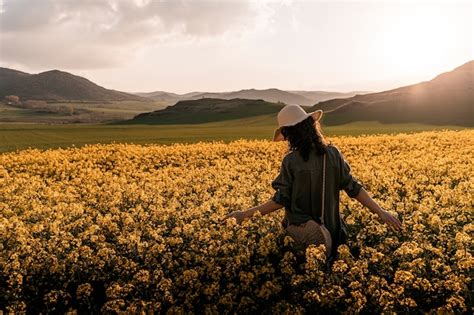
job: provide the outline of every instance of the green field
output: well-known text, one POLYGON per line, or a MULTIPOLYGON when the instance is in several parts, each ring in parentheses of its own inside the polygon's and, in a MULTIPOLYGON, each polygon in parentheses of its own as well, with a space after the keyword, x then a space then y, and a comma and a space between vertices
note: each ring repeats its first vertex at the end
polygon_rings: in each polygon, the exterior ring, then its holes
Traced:
POLYGON ((0 123, 8 123, 12 122, 19 123, 52 123, 57 124, 80 123, 101 123, 119 120, 130 119, 141 113, 153 111, 165 108, 167 104, 158 101, 148 102, 126 101, 118 102, 56 102, 48 103, 48 106, 65 107, 71 107, 75 113, 69 114, 54 112, 48 112, 14 106, 0 102, 0 123))
MULTIPOLYGON (((276 123, 276 114, 255 117, 202 124, 184 125, 123 125, 101 124, 74 124, 56 125, 38 124, 0 123, 0 152, 12 151, 31 147, 42 149, 74 146, 81 146, 86 144, 105 143, 170 144, 177 142, 184 143, 192 143, 203 141, 223 140, 227 142, 241 138, 250 139, 271 139, 276 123)), ((336 126, 323 126, 323 133, 328 136, 355 135, 387 133, 407 133, 437 129, 465 129, 458 126, 437 126, 417 124, 383 124, 375 122, 359 122, 336 126)))

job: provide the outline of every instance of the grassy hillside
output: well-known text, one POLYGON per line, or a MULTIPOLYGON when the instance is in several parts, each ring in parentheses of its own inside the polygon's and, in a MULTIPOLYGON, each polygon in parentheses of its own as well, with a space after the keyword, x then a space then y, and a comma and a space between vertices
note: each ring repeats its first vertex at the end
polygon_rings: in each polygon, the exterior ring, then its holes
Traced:
MULTIPOLYGON (((186 143, 192 143, 203 141, 223 140, 227 142, 241 138, 250 139, 270 139, 276 126, 275 114, 271 114, 247 118, 202 124, 184 125, 107 125, 87 124, 73 125, 5 124, 0 124, 0 152, 24 149, 29 147, 42 149, 73 146, 81 146, 87 144, 115 142, 145 144, 149 143, 170 144, 175 142, 186 143)), ((436 126, 417 124, 382 124, 374 122, 358 122, 337 126, 323 126, 323 132, 328 136, 375 134, 384 133, 397 133, 401 132, 408 133, 426 130, 441 129, 463 129, 456 126, 436 126)))
POLYGON ((164 109, 149 113, 144 113, 137 116, 133 119, 125 122, 120 122, 120 124, 158 124, 162 125, 175 124, 198 124, 212 122, 232 120, 249 117, 276 113, 285 105, 268 102, 262 100, 242 99, 233 99, 229 100, 210 98, 204 98, 202 99, 181 101, 164 109))

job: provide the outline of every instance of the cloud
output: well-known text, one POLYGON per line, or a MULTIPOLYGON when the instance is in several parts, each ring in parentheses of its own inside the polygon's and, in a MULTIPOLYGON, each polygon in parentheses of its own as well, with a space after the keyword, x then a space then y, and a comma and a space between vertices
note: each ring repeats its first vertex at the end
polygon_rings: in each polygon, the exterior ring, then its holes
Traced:
POLYGON ((49 68, 88 69, 113 67, 125 63, 133 57, 138 50, 157 41, 171 41, 175 39, 215 39, 226 35, 237 36, 251 32, 268 22, 271 17, 273 3, 262 2, 226 1, 159 0, 80 0, 3 0, 0 4, 0 52, 2 61, 24 65, 30 68, 49 68))

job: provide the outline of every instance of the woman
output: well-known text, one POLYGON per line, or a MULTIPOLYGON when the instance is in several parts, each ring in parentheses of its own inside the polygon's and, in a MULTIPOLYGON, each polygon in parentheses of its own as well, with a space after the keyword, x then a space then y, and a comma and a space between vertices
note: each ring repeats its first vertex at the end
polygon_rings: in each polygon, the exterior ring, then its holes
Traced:
POLYGON ((321 132, 319 122, 323 112, 319 110, 308 114, 298 105, 286 105, 278 114, 279 127, 275 130, 273 141, 287 140, 289 144, 289 152, 283 159, 279 174, 271 184, 276 191, 269 201, 245 211, 235 211, 226 215, 222 221, 234 217, 239 224, 244 220, 251 217, 256 211, 260 211, 262 216, 284 207, 285 211, 285 217, 283 225, 290 236, 297 242, 306 246, 310 244, 325 244, 327 250, 326 254, 330 262, 337 256, 337 247, 347 241, 347 230, 339 212, 339 191, 344 190, 348 196, 357 200, 371 211, 379 216, 379 220, 385 223, 394 230, 398 230, 402 227, 400 221, 378 205, 369 195, 362 184, 351 174, 351 168, 337 147, 327 143, 321 132), (318 224, 324 223, 323 228, 318 228, 318 224))

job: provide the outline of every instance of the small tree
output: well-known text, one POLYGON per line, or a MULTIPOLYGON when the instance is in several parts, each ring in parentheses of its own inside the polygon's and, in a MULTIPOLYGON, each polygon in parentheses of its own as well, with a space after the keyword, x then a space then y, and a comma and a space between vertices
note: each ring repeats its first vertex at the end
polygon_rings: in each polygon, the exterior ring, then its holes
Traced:
POLYGON ((8 104, 15 104, 15 105, 20 103, 20 98, 18 96, 14 95, 9 95, 5 96, 5 99, 8 104))
POLYGON ((74 115, 74 107, 70 105, 69 104, 66 108, 67 112, 70 116, 74 115))

